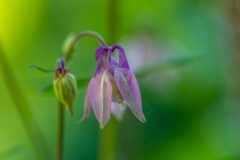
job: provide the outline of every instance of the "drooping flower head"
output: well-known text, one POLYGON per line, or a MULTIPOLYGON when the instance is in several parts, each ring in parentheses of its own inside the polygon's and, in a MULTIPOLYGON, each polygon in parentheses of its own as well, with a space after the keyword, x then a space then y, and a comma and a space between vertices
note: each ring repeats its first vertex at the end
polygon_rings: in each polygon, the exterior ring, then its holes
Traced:
POLYGON ((73 104, 75 100, 76 96, 77 89, 77 85, 75 77, 70 73, 70 70, 65 68, 65 64, 63 59, 61 58, 59 58, 57 62, 57 67, 58 67, 55 72, 55 75, 53 85, 54 91, 57 98, 67 109, 72 117, 73 114, 73 104))
POLYGON ((107 47, 103 46, 96 49, 96 59, 98 62, 96 70, 94 76, 90 81, 85 98, 84 107, 84 116, 81 121, 82 122, 88 118, 91 108, 93 108, 96 117, 100 124, 101 129, 106 125, 110 118, 110 114, 112 109, 113 114, 118 116, 123 113, 125 109, 117 109, 117 107, 122 107, 124 103, 129 107, 135 116, 142 122, 146 122, 144 115, 142 111, 142 107, 141 96, 139 88, 138 83, 135 76, 130 69, 129 65, 122 47, 116 45, 112 47, 107 47), (119 57, 117 61, 111 54, 117 49, 119 57))

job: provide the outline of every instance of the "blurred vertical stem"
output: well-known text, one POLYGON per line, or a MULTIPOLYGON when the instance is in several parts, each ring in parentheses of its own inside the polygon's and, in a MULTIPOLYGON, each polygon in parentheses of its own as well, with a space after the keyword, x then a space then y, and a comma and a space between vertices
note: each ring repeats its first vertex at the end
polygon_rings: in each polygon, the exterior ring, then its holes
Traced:
MULTIPOLYGON (((231 18, 230 18, 232 22, 232 27, 234 32, 233 36, 234 34, 235 38, 234 36, 235 40, 235 45, 237 54, 235 55, 237 60, 237 64, 238 66, 236 67, 236 71, 235 75, 236 73, 239 79, 238 80, 239 83, 240 75, 240 66, 238 62, 239 62, 240 58, 240 1, 238 0, 227 0, 228 6, 229 6, 229 10, 231 18)), ((240 94, 240 93, 238 93, 238 97, 240 94)))
MULTIPOLYGON (((111 118, 107 125, 104 129, 100 131, 99 136, 98 156, 98 159, 100 160, 104 160, 108 159, 115 160, 117 159, 116 153, 117 139, 117 124, 115 119, 111 118)), ((108 0, 107 3, 107 40, 108 44, 113 45, 115 42, 116 44, 116 31, 117 3, 119 1, 115 0, 108 0)))
POLYGON ((108 15, 107 20, 108 20, 107 24, 108 25, 107 27, 107 40, 108 44, 113 45, 115 42, 116 44, 116 28, 117 22, 116 24, 117 16, 117 10, 118 12, 117 3, 119 1, 115 0, 108 0, 107 3, 108 1, 107 8, 107 17, 108 15))
POLYGON ((39 128, 38 128, 34 118, 31 113, 30 108, 24 95, 17 81, 17 79, 6 57, 5 56, 1 47, 1 41, 0 43, 0 69, 3 76, 2 75, 3 80, 5 83, 8 90, 13 103, 22 121, 33 148, 35 151, 39 159, 45 160, 50 159, 50 155, 45 144, 43 136, 41 133, 39 128))
MULTIPOLYGON (((238 99, 239 99, 240 95, 240 91, 239 87, 235 87, 240 85, 240 47, 240 1, 238 0, 226 0, 226 2, 228 6, 228 10, 230 14, 231 23, 233 31, 233 35, 235 39, 235 43, 236 51, 234 57, 233 55, 234 61, 236 63, 233 63, 234 67, 234 70, 232 71, 235 78, 234 80, 235 80, 233 84, 230 89, 231 92, 229 93, 238 99)), ((237 153, 239 154, 235 157, 240 157, 240 152, 237 153)))
POLYGON ((137 120, 135 116, 130 112, 126 112, 124 118, 124 120, 128 123, 122 123, 120 126, 121 128, 118 133, 120 134, 121 140, 119 141, 120 145, 120 150, 123 155, 124 158, 128 160, 136 159, 137 160, 141 160, 142 158, 142 126, 141 122, 137 120))
MULTIPOLYGON (((62 103, 58 102, 58 111, 57 134, 56 151, 56 160, 62 160, 63 158, 63 151, 64 133, 64 107, 62 103)), ((76 35, 75 37, 69 45, 67 50, 64 54, 64 60, 66 64, 68 61, 73 51, 73 49, 75 45, 78 41, 79 40, 84 37, 89 36, 90 36, 96 39, 100 42, 101 45, 106 46, 106 44, 102 37, 98 34, 96 32, 90 31, 85 31, 76 35)))
POLYGON ((116 120, 112 118, 111 118, 108 123, 106 127, 102 130, 100 130, 99 137, 99 145, 97 146, 98 148, 98 159, 101 160, 106 160, 110 159, 111 160, 115 160, 117 159, 116 154, 116 144, 117 146, 116 137, 117 132, 116 120))
MULTIPOLYGON (((227 0, 229 7, 230 14, 232 23, 233 31, 234 29, 235 42, 236 46, 235 44, 238 53, 240 56, 240 1, 238 0, 227 0)), ((240 57, 239 55, 238 58, 240 57)))
POLYGON ((58 122, 57 127, 58 125, 57 132, 57 142, 56 149, 57 147, 56 154, 56 160, 62 160, 63 158, 63 141, 64 129, 63 131, 64 125, 64 109, 62 103, 58 102, 58 122))

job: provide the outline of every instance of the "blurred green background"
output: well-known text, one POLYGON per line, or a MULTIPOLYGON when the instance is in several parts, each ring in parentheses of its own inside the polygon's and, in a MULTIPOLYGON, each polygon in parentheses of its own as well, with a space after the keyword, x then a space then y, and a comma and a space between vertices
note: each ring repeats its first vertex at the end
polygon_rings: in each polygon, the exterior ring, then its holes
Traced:
MULTIPOLYGON (((41 94, 40 90, 45 86, 52 83, 54 74, 41 72, 29 68, 30 65, 35 65, 45 68, 54 69, 57 58, 62 55, 62 45, 69 32, 77 33, 86 30, 92 30, 99 33, 109 45, 119 44, 124 47, 131 68, 137 75, 142 97, 143 109, 147 122, 143 125, 128 108, 123 120, 120 124, 112 116, 105 129, 101 130, 92 110, 90 117, 84 124, 79 125, 75 123, 83 116, 83 103, 86 90, 86 84, 80 84, 74 110, 75 116, 71 117, 65 111, 64 160, 92 160, 97 159, 108 160, 240 160, 240 100, 239 74, 240 34, 240 5, 238 0, 150 0, 146 1, 112 0, 59 0, 0 0, 0 44, 1 48, 0 83, 0 160, 31 160, 40 159, 35 148, 46 146, 41 153, 46 153, 44 159, 54 159, 55 155, 57 119, 57 101, 52 93, 41 94), (26 128, 31 130, 38 144, 33 144, 26 128)), ((94 53, 99 44, 94 38, 84 38, 76 45, 74 53, 67 66, 77 78, 90 78, 94 73, 96 64, 94 53)))

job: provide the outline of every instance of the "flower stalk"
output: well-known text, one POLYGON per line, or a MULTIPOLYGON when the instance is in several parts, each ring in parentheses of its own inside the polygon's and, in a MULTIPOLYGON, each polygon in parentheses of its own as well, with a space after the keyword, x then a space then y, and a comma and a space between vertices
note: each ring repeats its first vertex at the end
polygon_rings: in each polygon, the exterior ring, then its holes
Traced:
POLYGON ((70 43, 68 48, 64 55, 64 59, 66 63, 67 62, 72 52, 75 45, 78 41, 79 40, 84 37, 89 36, 94 38, 99 41, 102 46, 107 46, 105 42, 101 36, 95 32, 91 31, 85 31, 83 32, 82 32, 76 35, 76 36, 71 43, 70 43))
POLYGON ((58 122, 57 126, 58 124, 57 130, 58 128, 57 133, 57 142, 56 149, 57 147, 56 152, 56 160, 62 160, 63 158, 63 141, 64 129, 63 131, 64 125, 64 111, 63 104, 59 102, 58 103, 58 122))

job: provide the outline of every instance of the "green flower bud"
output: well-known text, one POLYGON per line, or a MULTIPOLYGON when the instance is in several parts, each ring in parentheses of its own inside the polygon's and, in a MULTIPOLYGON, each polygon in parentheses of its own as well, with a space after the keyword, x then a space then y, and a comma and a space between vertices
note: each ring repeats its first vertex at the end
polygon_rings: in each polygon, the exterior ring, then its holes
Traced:
POLYGON ((66 38, 63 44, 63 45, 62 49, 65 54, 68 50, 69 48, 69 47, 73 41, 75 37, 75 34, 71 32, 70 32, 66 38))
POLYGON ((75 77, 71 74, 69 70, 64 68, 64 64, 63 67, 58 68, 56 71, 56 72, 53 84, 54 91, 57 98, 67 109, 72 117, 73 114, 73 105, 76 97, 77 89, 77 83, 75 77))

